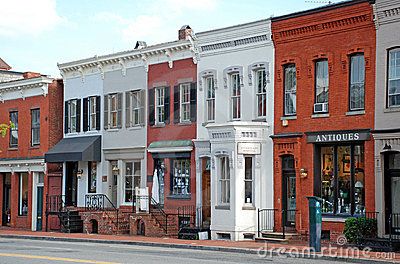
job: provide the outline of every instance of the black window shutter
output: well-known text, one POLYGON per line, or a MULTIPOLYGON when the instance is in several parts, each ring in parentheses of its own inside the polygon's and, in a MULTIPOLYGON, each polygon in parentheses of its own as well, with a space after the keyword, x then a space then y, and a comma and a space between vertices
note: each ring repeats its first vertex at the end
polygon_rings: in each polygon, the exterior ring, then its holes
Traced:
POLYGON ((148 109, 149 121, 149 125, 151 126, 155 124, 155 89, 149 89, 148 92, 148 103, 149 111, 148 109))
POLYGON ((145 109, 144 110, 145 102, 145 90, 141 90, 140 93, 140 124, 143 125, 144 125, 145 119, 144 121, 145 109))
POLYGON ((109 127, 109 121, 108 108, 109 104, 108 95, 105 95, 104 98, 104 128, 106 131, 109 127))
POLYGON ((100 118, 101 102, 101 98, 100 96, 96 96, 96 130, 100 130, 100 118))
POLYGON ((180 86, 178 85, 179 86, 174 86, 174 122, 175 124, 180 122, 180 86))
POLYGON ((65 113, 65 118, 64 131, 66 135, 69 131, 69 122, 68 124, 69 116, 69 108, 68 110, 69 105, 69 101, 65 101, 65 107, 64 111, 65 113))
POLYGON ((129 91, 125 93, 125 110, 126 108, 125 114, 125 118, 126 124, 125 124, 127 128, 131 126, 131 113, 130 109, 131 95, 131 91, 130 93, 129 91))
POLYGON ((190 117, 192 122, 194 122, 196 121, 197 109, 197 93, 196 84, 197 83, 193 82, 190 87, 190 117))
POLYGON ((88 131, 89 129, 88 111, 88 104, 89 98, 84 98, 83 101, 83 131, 88 131))
POLYGON ((76 114, 76 132, 80 132, 81 130, 80 126, 81 124, 81 99, 77 99, 76 114))
POLYGON ((118 106, 117 104, 118 109, 117 116, 118 116, 117 119, 117 128, 122 128, 122 103, 123 93, 118 93, 117 96, 117 102, 118 106))
POLYGON ((169 124, 170 122, 170 87, 166 87, 164 88, 165 90, 164 104, 165 118, 165 124, 169 124))

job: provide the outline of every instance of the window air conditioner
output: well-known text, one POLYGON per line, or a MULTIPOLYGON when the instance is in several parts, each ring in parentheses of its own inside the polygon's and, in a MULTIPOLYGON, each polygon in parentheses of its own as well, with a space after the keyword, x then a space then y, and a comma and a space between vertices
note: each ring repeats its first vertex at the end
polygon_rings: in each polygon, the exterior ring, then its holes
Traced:
POLYGON ((328 103, 315 103, 314 106, 314 113, 327 113, 328 111, 328 103))

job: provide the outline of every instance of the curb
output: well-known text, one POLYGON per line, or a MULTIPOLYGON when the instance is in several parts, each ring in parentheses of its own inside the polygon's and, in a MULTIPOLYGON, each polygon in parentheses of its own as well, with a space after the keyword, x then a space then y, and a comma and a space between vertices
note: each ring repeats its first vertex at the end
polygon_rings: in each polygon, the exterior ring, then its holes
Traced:
POLYGON ((187 249, 196 250, 212 251, 217 252, 235 253, 259 255, 267 260, 272 260, 272 257, 290 258, 310 259, 354 263, 375 263, 379 264, 386 263, 394 263, 389 260, 379 260, 367 258, 361 258, 357 259, 338 256, 325 256, 317 254, 316 255, 304 256, 303 254, 287 252, 279 253, 278 248, 271 252, 270 250, 261 252, 257 249, 236 248, 230 247, 209 246, 188 244, 177 244, 163 243, 139 241, 115 240, 94 239, 86 238, 73 238, 49 236, 14 235, 10 234, 0 234, 0 238, 22 239, 37 240, 53 241, 76 242, 91 243, 108 244, 145 246, 167 248, 187 249), (264 256, 260 255, 264 253, 264 256))

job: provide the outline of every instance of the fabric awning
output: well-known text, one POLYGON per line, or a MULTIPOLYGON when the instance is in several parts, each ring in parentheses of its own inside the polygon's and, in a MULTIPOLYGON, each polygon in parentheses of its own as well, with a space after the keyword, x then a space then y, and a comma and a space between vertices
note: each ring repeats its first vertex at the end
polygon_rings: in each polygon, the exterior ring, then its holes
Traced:
POLYGON ((85 137, 78 137, 64 138, 45 154, 45 162, 55 162, 78 161, 101 161, 101 136, 89 136, 85 137))
POLYGON ((189 152, 193 150, 193 142, 190 140, 172 140, 170 141, 156 141, 151 143, 148 148, 148 152, 153 153, 177 152, 189 152))

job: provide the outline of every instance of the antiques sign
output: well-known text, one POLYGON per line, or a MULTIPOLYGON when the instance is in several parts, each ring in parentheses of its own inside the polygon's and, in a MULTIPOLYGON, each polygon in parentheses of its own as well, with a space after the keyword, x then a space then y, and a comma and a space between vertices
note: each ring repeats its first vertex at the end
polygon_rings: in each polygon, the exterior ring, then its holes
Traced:
POLYGON ((357 141, 364 141, 369 140, 370 135, 370 131, 339 131, 331 132, 333 131, 326 132, 322 131, 320 132, 314 132, 306 133, 307 135, 307 142, 310 143, 323 143, 336 142, 357 141))
POLYGON ((262 154, 261 153, 261 144, 259 143, 240 143, 239 141, 238 146, 238 153, 241 154, 258 155, 262 154))

